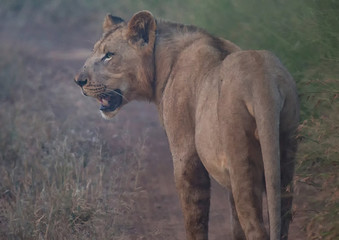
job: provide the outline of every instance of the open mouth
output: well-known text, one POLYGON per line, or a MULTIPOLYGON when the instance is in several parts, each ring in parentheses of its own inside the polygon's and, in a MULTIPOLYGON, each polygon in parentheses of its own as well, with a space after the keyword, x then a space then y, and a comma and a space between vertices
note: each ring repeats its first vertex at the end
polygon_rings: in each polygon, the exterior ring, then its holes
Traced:
POLYGON ((120 89, 117 89, 110 92, 107 92, 99 95, 98 98, 98 99, 101 104, 100 110, 103 112, 111 112, 116 110, 122 103, 122 93, 120 89))

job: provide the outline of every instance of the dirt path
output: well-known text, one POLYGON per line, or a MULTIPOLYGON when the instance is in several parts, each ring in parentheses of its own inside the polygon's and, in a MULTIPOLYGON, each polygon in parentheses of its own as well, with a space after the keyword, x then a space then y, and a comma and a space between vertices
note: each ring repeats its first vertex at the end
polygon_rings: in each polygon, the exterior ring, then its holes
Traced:
MULTIPOLYGON (((185 237, 182 215, 174 184, 172 162, 165 134, 159 123, 155 107, 145 103, 132 103, 122 111, 116 121, 103 123, 98 113, 98 122, 107 128, 112 130, 128 122, 130 136, 140 136, 146 131, 146 140, 147 152, 141 164, 141 168, 136 186, 142 189, 134 200, 136 204, 133 210, 137 220, 137 224, 126 239, 166 239, 181 240, 185 237)), ((38 57, 46 60, 46 64, 40 71, 48 71, 53 68, 66 69, 65 76, 69 78, 58 82, 59 92, 67 93, 71 104, 75 104, 77 111, 85 106, 87 110, 89 106, 98 107, 82 98, 78 89, 73 85, 71 72, 76 73, 91 49, 93 39, 79 42, 71 40, 83 38, 77 31, 62 34, 59 38, 55 38, 53 34, 40 31, 38 35, 33 31, 24 34, 27 40, 17 39, 15 33, 7 34, 1 41, 13 42, 32 49, 33 54, 40 53, 38 57), (62 44, 63 40, 66 44, 62 44)), ((212 195, 210 219, 210 239, 214 240, 223 239, 230 239, 230 223, 228 199, 227 191, 212 181, 212 195)), ((290 239, 305 239, 301 227, 302 218, 297 211, 295 221, 291 224, 290 239)), ((114 138, 108 136, 108 144, 114 145, 122 141, 120 137, 114 138)), ((296 196, 296 203, 301 205, 302 196, 296 196)))

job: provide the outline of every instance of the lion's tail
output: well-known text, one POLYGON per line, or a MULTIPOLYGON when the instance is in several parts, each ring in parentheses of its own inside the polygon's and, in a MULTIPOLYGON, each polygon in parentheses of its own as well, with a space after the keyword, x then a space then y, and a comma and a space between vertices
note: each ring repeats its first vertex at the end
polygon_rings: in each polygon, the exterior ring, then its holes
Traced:
POLYGON ((268 208, 269 217, 270 235, 270 240, 276 240, 280 239, 281 223, 281 183, 280 160, 279 133, 280 112, 282 108, 282 98, 277 86, 272 82, 265 82, 269 86, 262 87, 253 93, 258 95, 253 98, 257 100, 254 103, 254 109, 256 122, 263 159, 265 181, 266 183, 266 188, 268 208))

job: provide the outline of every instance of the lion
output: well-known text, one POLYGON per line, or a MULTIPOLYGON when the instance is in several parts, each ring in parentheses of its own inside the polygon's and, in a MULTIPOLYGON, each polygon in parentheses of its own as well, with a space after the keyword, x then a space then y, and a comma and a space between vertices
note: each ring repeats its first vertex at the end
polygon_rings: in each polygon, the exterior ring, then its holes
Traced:
POLYGON ((155 19, 149 11, 142 11, 137 13, 127 22, 118 17, 107 15, 104 21, 102 37, 95 45, 92 53, 75 79, 85 96, 96 98, 100 103, 100 111, 103 117, 109 119, 115 116, 123 106, 133 100, 143 100, 155 103, 159 112, 160 119, 167 135, 173 160, 175 181, 183 212, 187 239, 208 239, 208 228, 210 197, 210 176, 229 190, 232 219, 232 239, 287 239, 289 225, 291 218, 292 192, 291 184, 294 172, 294 160, 297 147, 296 132, 299 120, 299 106, 295 82, 284 66, 271 52, 262 50, 242 50, 232 42, 213 36, 200 28, 155 19), (263 221, 262 201, 264 192, 266 193, 269 218, 269 234, 266 230, 263 221))

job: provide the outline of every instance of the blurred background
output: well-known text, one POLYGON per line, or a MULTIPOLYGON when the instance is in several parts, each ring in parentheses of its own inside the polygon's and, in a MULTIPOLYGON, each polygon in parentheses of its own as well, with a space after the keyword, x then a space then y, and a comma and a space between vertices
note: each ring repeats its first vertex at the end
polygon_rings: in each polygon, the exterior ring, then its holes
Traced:
MULTIPOLYGON (((2 0, 0 4, 0 239, 184 239, 184 230, 182 216, 173 181, 171 159, 165 135, 159 123, 155 107, 147 103, 131 103, 112 121, 104 121, 98 112, 99 106, 92 99, 84 98, 72 80, 101 34, 101 24, 106 14, 111 13, 127 20, 136 12, 147 8, 157 18, 199 26, 214 34, 232 41, 244 49, 267 49, 273 51, 289 69, 297 82, 301 104, 300 140, 295 181, 294 217, 290 230, 290 239, 339 239, 339 233, 339 144, 339 2, 335 0, 213 0, 209 1, 195 0, 168 1, 156 0, 73 0, 2 0)), ((226 191, 213 182, 210 230, 210 239, 227 239, 230 233, 229 209, 226 191)))

